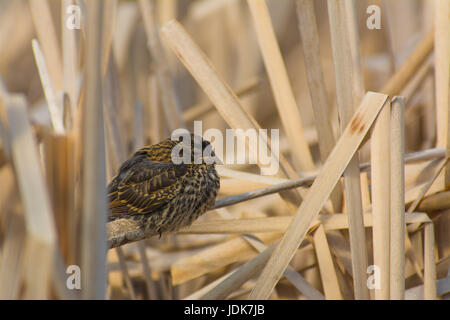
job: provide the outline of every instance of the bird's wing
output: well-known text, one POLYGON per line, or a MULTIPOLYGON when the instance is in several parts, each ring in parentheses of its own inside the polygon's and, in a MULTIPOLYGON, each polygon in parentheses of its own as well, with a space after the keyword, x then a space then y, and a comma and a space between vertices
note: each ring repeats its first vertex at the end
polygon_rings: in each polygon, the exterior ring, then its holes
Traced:
POLYGON ((170 163, 155 163, 148 159, 141 159, 138 161, 121 167, 119 174, 110 185, 108 197, 109 201, 110 215, 135 214, 144 214, 153 212, 162 207, 174 197, 179 189, 180 183, 180 179, 187 173, 187 166, 183 164, 177 165, 170 163))

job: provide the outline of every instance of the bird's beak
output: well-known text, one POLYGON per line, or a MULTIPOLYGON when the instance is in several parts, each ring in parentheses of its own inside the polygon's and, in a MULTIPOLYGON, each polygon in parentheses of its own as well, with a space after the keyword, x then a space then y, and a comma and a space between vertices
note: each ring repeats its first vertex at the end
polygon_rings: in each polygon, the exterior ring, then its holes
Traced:
POLYGON ((209 157, 204 157, 203 159, 205 163, 210 164, 214 164, 223 165, 223 162, 216 156, 207 156, 209 157))

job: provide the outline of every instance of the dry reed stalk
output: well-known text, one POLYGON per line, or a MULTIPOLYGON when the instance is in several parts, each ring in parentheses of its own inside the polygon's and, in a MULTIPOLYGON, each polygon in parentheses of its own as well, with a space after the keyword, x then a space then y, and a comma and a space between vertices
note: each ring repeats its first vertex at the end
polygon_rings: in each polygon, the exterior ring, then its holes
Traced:
POLYGON ((347 23, 346 28, 351 56, 352 72, 352 83, 353 87, 352 91, 353 95, 354 103, 359 104, 364 95, 365 91, 362 67, 361 59, 360 54, 360 46, 358 32, 358 24, 356 11, 355 6, 355 0, 348 1, 344 1, 341 9, 344 13, 345 19, 347 23))
POLYGON ((64 133, 63 114, 62 105, 58 103, 57 97, 54 88, 55 88, 50 76, 49 72, 47 68, 47 64, 43 54, 40 48, 39 43, 36 39, 32 39, 32 46, 35 59, 41 81, 42 86, 47 103, 53 128, 57 133, 64 133))
POLYGON ((179 245, 172 243, 168 243, 167 246, 162 246, 155 249, 147 247, 146 252, 148 256, 148 262, 153 273, 162 273, 170 270, 170 267, 178 260, 189 256, 194 253, 197 253, 206 247, 216 245, 229 239, 229 237, 222 235, 209 235, 209 236, 190 241, 178 242, 179 245))
POLYGON ((442 192, 434 194, 424 198, 419 205, 417 209, 423 212, 427 212, 439 210, 448 209, 450 208, 450 191, 444 191, 446 192, 442 192))
MULTIPOLYGON (((229 124, 231 128, 247 130, 251 128, 256 130, 261 128, 256 121, 243 107, 240 101, 214 69, 209 61, 179 23, 175 21, 171 21, 162 28, 162 33, 174 52, 196 80, 211 100, 225 121, 229 124)), ((278 158, 270 147, 270 139, 268 138, 263 142, 267 144, 269 152, 280 164, 280 169, 290 178, 298 177, 286 159, 281 154, 278 158)), ((298 204, 300 200, 300 194, 293 192, 283 193, 280 195, 285 199, 294 203, 294 205, 290 205, 290 210, 295 210, 295 204, 298 204)), ((248 147, 252 153, 254 150, 255 146, 251 143, 248 147)), ((265 168, 261 166, 262 171, 265 168)))
MULTIPOLYGON (((346 28, 348 43, 351 55, 352 73, 352 88, 353 102, 355 106, 359 105, 366 91, 364 83, 364 79, 360 49, 360 44, 358 30, 358 20, 355 6, 356 4, 354 0, 352 0, 343 2, 343 9, 341 6, 341 11, 343 11, 347 23, 346 28)), ((367 180, 360 180, 360 188, 361 190, 369 187, 367 180)), ((362 153, 368 153, 368 145, 362 146, 362 153)), ((367 256, 367 252, 361 254, 367 256)), ((360 286, 362 286, 359 279, 360 286)))
MULTIPOLYGON (((436 281, 436 293, 438 297, 442 300, 448 300, 448 296, 450 292, 450 281, 448 277, 447 278, 443 278, 436 281)), ((419 285, 417 286, 406 290, 406 299, 409 300, 423 300, 424 298, 424 285, 419 285)))
POLYGON ((403 64, 381 89, 381 92, 393 96, 400 93, 404 87, 424 62, 433 50, 434 44, 434 32, 432 29, 421 41, 403 64))
POLYGON ((268 185, 272 185, 282 183, 289 181, 288 179, 270 176, 264 176, 231 169, 224 167, 219 166, 215 169, 221 177, 227 177, 235 179, 242 180, 264 184, 268 185))
POLYGON ((128 2, 119 1, 117 11, 117 21, 120 21, 120 28, 116 24, 115 30, 113 34, 113 38, 112 49, 114 53, 115 59, 119 72, 123 72, 127 63, 129 56, 131 39, 135 31, 139 18, 140 14, 138 4, 139 3, 126 1, 128 2))
MULTIPOLYGON (((344 8, 344 4, 334 0, 327 0, 330 27, 333 61, 335 73, 336 96, 341 125, 340 123, 341 134, 352 117, 356 106, 356 101, 353 100, 353 93, 352 80, 353 74, 351 60, 351 56, 348 33, 345 27, 346 22, 344 8)), ((346 197, 348 196, 346 191, 346 197)))
POLYGON ((390 134, 391 138, 390 145, 391 166, 390 195, 390 298, 395 300, 404 299, 405 283, 405 210, 404 177, 404 115, 405 97, 394 97, 391 103, 391 130, 390 134))
POLYGON ((279 48, 266 3, 258 0, 247 0, 252 16, 261 53, 262 53, 265 66, 272 89, 279 115, 285 132, 290 144, 296 148, 290 149, 294 159, 295 167, 301 171, 310 171, 315 169, 315 167, 309 147, 304 136, 302 121, 301 116, 288 77, 287 71, 279 48))
MULTIPOLYGON (((424 119, 423 121, 424 127, 423 141, 421 145, 421 149, 425 149, 435 145, 436 139, 436 122, 437 120, 435 112, 435 104, 434 99, 435 95, 434 80, 434 69, 425 77, 421 90, 425 102, 422 115, 424 119)), ((425 1, 421 10, 422 16, 422 28, 427 31, 431 29, 435 23, 434 8, 436 1, 425 1)), ((431 63, 434 66, 434 57, 430 57, 431 63)))
POLYGON ((146 236, 144 232, 136 222, 128 219, 118 219, 114 221, 107 224, 107 247, 112 248, 131 242, 137 241, 142 239, 146 236))
MULTIPOLYGON (((411 241, 411 246, 409 249, 405 241, 405 246, 407 258, 405 266, 405 275, 406 281, 413 276, 418 275, 421 281, 423 282, 423 260, 424 262, 423 253, 423 232, 411 232, 413 233, 408 233, 411 241), (415 265, 411 264, 411 260, 408 256, 408 250, 414 254, 415 258, 415 265)), ((416 224, 408 224, 407 227, 407 233, 410 227, 416 224)))
POLYGON ((143 147, 145 146, 144 137, 143 118, 143 107, 141 103, 137 101, 136 100, 134 104, 133 121, 133 150, 138 150, 143 147))
MULTIPOLYGON (((437 145, 442 146, 446 148, 446 156, 450 158, 450 118, 449 111, 450 59, 450 40, 449 36, 450 28, 450 1, 440 0, 435 2, 435 54, 434 58, 435 72, 434 76, 435 82, 436 119, 437 125, 437 145)), ((448 236, 448 230, 450 230, 450 217, 447 215, 440 219, 439 223, 436 225, 438 233, 442 234, 437 245, 440 251, 447 255, 450 253, 450 236, 448 236)), ((450 167, 446 167, 445 173, 437 180, 441 185, 446 188, 450 185, 450 167)))
POLYGON ((62 97, 61 98, 62 102, 63 118, 63 122, 64 126, 68 131, 72 129, 73 124, 73 120, 72 109, 69 96, 66 92, 62 91, 61 93, 62 97))
MULTIPOLYGON (((0 214, 0 231, 5 232, 5 226, 8 216, 8 210, 13 208, 14 198, 12 195, 17 193, 14 174, 13 169, 9 162, 0 168, 0 181, 2 181, 2 187, 0 190, 0 203, 2 210, 0 214)), ((2 107, 2 103, 0 99, 0 110, 2 107)))
MULTIPOLYGON (((7 97, 7 93, 6 89, 4 90, 0 89, 0 168, 1 168, 7 163, 9 158, 10 158, 10 148, 8 139, 7 134, 7 127, 8 127, 6 114, 3 103, 4 99, 7 97)), ((0 80, 1 82, 1 78, 0 76, 0 80)))
POLYGON ((260 272, 264 267, 267 261, 277 245, 277 243, 274 243, 261 253, 254 258, 250 260, 229 276, 223 281, 203 296, 200 298, 204 300, 220 299, 224 299, 231 293, 235 290, 243 285, 246 281, 254 276, 260 272))
POLYGON ((417 198, 422 196, 423 191, 425 188, 429 188, 427 190, 424 197, 428 197, 437 193, 441 193, 443 190, 442 186, 439 182, 439 177, 441 177, 442 176, 438 176, 436 180, 438 182, 431 184, 430 188, 426 187, 429 182, 430 181, 423 182, 425 183, 420 183, 412 187, 407 189, 405 193, 405 203, 411 203, 417 199, 417 198))
MULTIPOLYGON (((316 300, 324 300, 325 297, 316 289, 307 282, 303 277, 303 276, 290 266, 289 265, 283 274, 286 278, 297 290, 309 299, 316 300)), ((258 239, 252 235, 242 235, 243 238, 255 248, 258 252, 262 253, 267 247, 258 239)))
MULTIPOLYGON (((305 138, 309 145, 315 145, 319 144, 319 140, 315 126, 308 126, 304 128, 304 132, 305 138)), ((285 152, 289 152, 289 145, 283 144, 284 145, 280 146, 280 151, 284 153, 285 152)))
POLYGON ((74 118, 77 105, 78 97, 77 83, 79 71, 79 56, 77 55, 78 49, 76 35, 76 29, 71 29, 66 26, 67 20, 67 11, 70 5, 74 4, 73 0, 62 0, 61 11, 62 53, 63 67, 63 90, 68 94, 70 101, 70 111, 73 119, 74 118))
POLYGON ((293 180, 283 183, 262 188, 237 195, 217 200, 214 208, 216 209, 235 204, 243 202, 249 200, 272 194, 277 193, 281 191, 309 185, 314 181, 315 175, 313 179, 307 178, 301 178, 293 180))
POLYGON ((408 1, 383 1, 384 6, 383 11, 385 14, 385 21, 387 20, 389 24, 392 51, 395 65, 396 68, 401 57, 399 53, 405 48, 412 36, 418 34, 415 32, 419 31, 418 24, 410 23, 403 23, 409 19, 414 19, 415 21, 420 18, 419 16, 419 12, 415 7, 413 3, 408 1))
POLYGON ((123 251, 121 247, 116 247, 118 248, 115 248, 119 262, 120 267, 122 274, 124 280, 129 293, 132 300, 136 300, 136 296, 135 292, 128 270, 126 263, 126 259, 124 255, 123 251))
MULTIPOLYGON (((172 284, 177 285, 228 265, 235 262, 248 259, 255 255, 255 249, 239 236, 210 247, 195 254, 177 260, 171 267, 172 284)), ((256 235, 264 242, 270 244, 280 238, 280 233, 264 233, 256 235)))
POLYGON ((56 294, 59 299, 64 300, 77 300, 80 298, 80 294, 75 290, 70 290, 67 285, 67 281, 66 264, 63 259, 59 252, 56 252, 54 258, 54 275, 52 279, 52 284, 56 294))
MULTIPOLYGON (((256 55, 260 57, 260 53, 252 26, 250 22, 251 19, 249 11, 247 10, 247 4, 243 1, 226 1, 227 3, 228 17, 226 17, 228 25, 229 35, 235 35, 232 40, 232 44, 236 53, 239 58, 236 65, 236 70, 238 70, 235 84, 243 83, 250 77, 256 74, 261 74, 261 58, 255 59, 256 55)), ((271 94, 269 90, 267 90, 267 95, 271 94)))
POLYGON ((148 130, 147 134, 152 144, 157 143, 163 139, 163 135, 162 131, 163 127, 161 121, 162 117, 161 113, 161 109, 159 105, 158 84, 157 79, 155 75, 150 75, 148 82, 149 90, 149 95, 148 99, 149 103, 149 125, 147 126, 148 130))
POLYGON ((10 124, 8 133, 10 141, 11 153, 22 201, 24 206, 26 232, 24 276, 26 285, 25 298, 30 299, 44 299, 48 297, 48 285, 51 276, 54 250, 56 250, 56 233, 53 221, 53 215, 49 196, 40 165, 39 155, 28 118, 25 97, 18 95, 11 95, 6 98, 5 105, 6 113, 10 124))
POLYGON ((411 80, 404 88, 400 94, 406 98, 405 105, 408 105, 408 103, 415 94, 421 92, 420 87, 425 85, 425 81, 427 77, 431 75, 434 68, 432 59, 429 58, 416 72, 411 80))
POLYGON ((5 224, 6 228, 3 239, 2 249, 0 263, 0 280, 2 284, 0 288, 0 299, 5 300, 19 299, 20 287, 23 273, 18 271, 24 263, 26 259, 24 253, 26 234, 24 216, 15 212, 10 212, 8 222, 5 224))
POLYGON ((30 10, 38 39, 42 46, 45 58, 48 64, 48 68, 51 82, 56 93, 62 90, 63 82, 63 67, 61 59, 61 52, 54 22, 51 15, 50 4, 48 0, 29 0, 30 10))
POLYGON ((287 279, 307 298, 311 300, 324 300, 325 298, 323 294, 315 288, 303 277, 295 270, 291 267, 289 267, 285 270, 284 274, 287 279))
POLYGON ((87 2, 87 7, 86 44, 86 99, 83 109, 82 125, 83 149, 82 204, 81 249, 81 264, 84 275, 82 279, 82 299, 104 299, 106 290, 106 276, 105 272, 106 254, 105 230, 106 212, 106 192, 104 122, 103 113, 101 78, 102 10, 104 4, 99 0, 87 2))
POLYGON ((439 159, 445 158, 445 149, 443 148, 430 148, 432 149, 428 149, 416 152, 410 153, 405 155, 405 164, 411 163, 419 161, 423 161, 439 159))
POLYGON ((450 158, 447 158, 442 161, 440 166, 437 169, 434 174, 429 180, 428 182, 423 185, 419 194, 415 199, 413 203, 409 206, 407 212, 411 212, 415 210, 421 202, 422 201, 424 197, 430 189, 430 188, 436 180, 440 174, 442 170, 446 167, 450 158))
MULTIPOLYGON (((10 2, 3 1, 2 11, 0 15, 0 50, 2 53, 2 59, 0 59, 0 70, 3 72, 17 61, 18 56, 24 53, 27 47, 28 48, 30 39, 34 36, 35 32, 33 22, 30 15, 29 4, 28 2, 16 1, 8 1, 10 2), (18 21, 20 21, 20 28, 16 28, 18 21), (11 30, 14 30, 14 36, 12 36, 11 30)), ((6 76, 3 73, 2 76, 6 76)))
POLYGON ((117 0, 104 0, 103 8, 102 33, 101 60, 102 65, 101 69, 102 73, 102 78, 104 77, 107 71, 109 63, 110 57, 113 38, 113 34, 115 31, 116 20, 117 14, 117 0))
POLYGON ((445 157, 445 148, 439 148, 443 151, 442 156, 437 158, 433 160, 428 160, 421 162, 412 163, 405 166, 405 187, 407 190, 415 187, 429 181, 435 174, 436 170, 441 163, 442 165, 442 161, 445 157))
POLYGON ((434 70, 435 76, 436 111, 437 127, 437 146, 446 147, 448 156, 448 150, 449 146, 447 133, 448 129, 448 113, 450 74, 450 40, 448 36, 450 28, 450 19, 449 15, 450 11, 450 3, 445 0, 439 0, 435 2, 435 22, 434 31, 435 51, 434 62, 435 66, 434 70))
MULTIPOLYGON (((214 105, 209 101, 197 104, 190 107, 186 109, 183 113, 183 119, 187 122, 194 121, 208 112, 214 109, 214 105)), ((244 84, 236 89, 235 92, 238 97, 241 98, 253 92, 260 86, 262 81, 259 77, 253 77, 248 79, 244 84)))
POLYGON ((118 254, 116 250, 109 250, 107 253, 107 261, 109 265, 115 264, 116 268, 113 270, 108 269, 108 273, 107 275, 108 279, 107 288, 107 299, 111 299, 111 291, 120 291, 122 297, 126 296, 122 293, 126 290, 123 286, 124 281, 123 280, 123 274, 120 269, 119 262, 118 254))
POLYGON ((185 300, 197 300, 201 299, 201 297, 205 295, 215 287, 218 285, 238 269, 234 269, 236 270, 231 271, 211 282, 207 285, 203 287, 192 293, 184 298, 182 299, 185 300))
MULTIPOLYGON (((297 0, 297 7, 298 24, 302 42, 302 46, 305 62, 305 66, 310 96, 312 103, 319 145, 320 156, 323 164, 335 145, 336 140, 333 132, 329 114, 329 104, 327 100, 327 96, 324 76, 320 60, 320 44, 317 26, 314 9, 314 2, 311 0, 297 0)), ((333 206, 334 212, 340 211, 342 207, 342 187, 339 182, 337 186, 333 191, 330 197, 333 206)))
POLYGON ((366 96, 335 147, 312 186, 279 244, 272 255, 263 271, 258 279, 255 287, 250 295, 250 298, 259 299, 263 299, 268 297, 293 256, 296 249, 301 243, 309 227, 317 215, 362 141, 379 112, 385 104, 387 96, 370 92, 366 96))
MULTIPOLYGON (((414 199, 412 204, 409 207, 407 212, 411 212, 415 210, 427 193, 432 195, 429 197, 433 197, 433 193, 442 191, 437 183, 431 191, 430 189, 434 181, 436 180, 448 161, 444 159, 441 164, 427 182, 422 184, 418 185, 411 199, 414 199)), ((411 249, 417 249, 417 244, 413 246, 412 245, 407 233, 405 233, 406 237, 405 238, 406 242, 405 243, 406 254, 409 260, 412 262, 418 276, 423 280, 422 270, 420 266, 420 262, 421 262, 419 258, 423 253, 411 249)), ((421 224, 413 224, 409 225, 407 229, 412 232, 421 224)), ((405 203, 411 202, 409 198, 405 203)), ((433 171, 436 166, 432 166, 433 171)), ((427 213, 429 208, 425 208, 427 213)))
POLYGON ((126 160, 127 154, 126 139, 120 130, 123 125, 120 115, 123 108, 121 105, 121 100, 119 95, 118 72, 116 64, 114 60, 114 56, 111 52, 111 58, 109 62, 107 71, 103 81, 102 94, 105 118, 105 134, 107 138, 111 139, 109 145, 112 149, 115 162, 114 168, 118 169, 121 163, 126 160))
POLYGON ((7 94, 7 90, 3 79, 0 75, 0 99, 4 99, 4 98, 7 94))
MULTIPOLYGON (((309 284, 300 274, 295 271, 292 267, 288 266, 284 273, 284 275, 294 286, 300 292, 310 299, 321 300, 324 298, 322 294, 309 284)), ((241 237, 245 240, 254 248, 260 253, 264 251, 267 247, 263 243, 258 237, 252 234, 242 234, 241 237)), ((223 219, 228 220, 233 219, 233 216, 225 209, 218 209, 217 212, 223 219)))
POLYGON ((363 208, 365 208, 370 205, 371 205, 371 200, 370 193, 369 182, 368 173, 366 172, 361 172, 360 181, 361 179, 361 192, 362 204, 363 208))
POLYGON ((208 56, 216 68, 225 79, 229 79, 232 68, 230 68, 230 51, 231 46, 230 37, 225 36, 227 32, 226 25, 226 21, 227 1, 218 0, 220 1, 212 1, 222 6, 222 12, 218 10, 207 14, 202 22, 207 23, 208 27, 201 34, 208 39, 206 50, 208 51, 208 56))
POLYGON ((229 197, 247 193, 262 188, 266 187, 268 184, 264 183, 235 179, 221 178, 221 183, 219 191, 219 195, 229 197))
POLYGON ((176 0, 158 0, 157 2, 158 14, 158 21, 159 25, 162 25, 166 23, 172 19, 176 18, 177 14, 177 4, 178 4, 176 0))
MULTIPOLYGON (((360 80, 361 75, 356 76, 352 68, 352 54, 350 46, 350 35, 355 33, 355 30, 348 31, 346 27, 346 20, 353 17, 346 17, 344 3, 333 0, 327 1, 330 27, 334 68, 335 72, 336 91, 338 110, 340 119, 341 133, 342 133, 353 115, 355 107, 359 102, 362 97, 362 91, 354 92, 354 87, 359 87, 353 83, 362 81, 360 80), (354 82, 353 77, 359 78, 354 82)), ((362 215, 361 184, 360 178, 358 153, 356 153, 344 173, 344 186, 346 206, 348 214, 351 251, 352 256, 353 276, 356 299, 369 299, 369 293, 366 283, 367 255, 366 246, 360 244, 365 243, 365 234, 362 215)), ((353 57, 357 58, 356 52, 358 48, 354 48, 353 57)))
POLYGON ((75 167, 73 136, 60 135, 52 133, 48 133, 44 139, 44 162, 47 181, 54 214, 55 221, 58 232, 59 246, 65 262, 70 265, 76 263, 77 241, 78 236, 76 230, 77 222, 75 218, 74 205, 75 167))
POLYGON ((424 300, 436 300, 436 273, 435 250, 435 239, 434 226, 432 222, 425 224, 424 233, 424 300))
POLYGON ((333 261, 328 245, 325 232, 323 226, 319 225, 313 236, 314 242, 314 246, 316 253, 317 258, 322 281, 322 285, 324 290, 325 298, 328 300, 342 300, 343 298, 339 285, 333 261))
MULTIPOLYGON (((215 220, 194 222, 191 226, 182 229, 176 232, 182 234, 245 234, 258 233, 275 232, 280 233, 285 232, 287 228, 292 221, 293 217, 289 216, 282 216, 278 217, 246 218, 223 220, 215 220)), ((315 229, 320 222, 323 226, 326 231, 344 229, 348 229, 348 223, 346 214, 338 213, 333 215, 325 214, 319 214, 318 219, 313 222, 309 230, 315 229)), ((424 214, 416 212, 409 212, 405 214, 405 223, 409 224, 418 223, 425 223, 429 221, 424 214)), ((364 227, 373 227, 373 218, 372 213, 368 212, 364 214, 364 227)))
POLYGON ((139 241, 137 244, 138 249, 141 263, 142 263, 142 273, 144 274, 147 290, 148 295, 150 300, 159 298, 158 297, 158 293, 156 287, 156 282, 152 280, 150 265, 148 261, 147 254, 145 248, 145 241, 139 241))
POLYGON ((154 4, 154 0, 139 0, 139 4, 146 31, 149 51, 152 57, 155 61, 157 77, 161 91, 161 98, 163 105, 163 110, 165 114, 167 124, 170 131, 172 131, 178 128, 184 127, 181 111, 177 103, 170 73, 168 68, 166 56, 159 35, 159 29, 155 14, 154 4))
POLYGON ((372 169, 371 173, 372 181, 372 208, 374 221, 373 222, 373 236, 374 264, 380 268, 380 289, 375 291, 375 299, 389 299, 389 279, 390 269, 389 260, 390 234, 390 177, 391 173, 390 168, 390 108, 387 107, 381 111, 373 127, 371 137, 371 155, 372 169))

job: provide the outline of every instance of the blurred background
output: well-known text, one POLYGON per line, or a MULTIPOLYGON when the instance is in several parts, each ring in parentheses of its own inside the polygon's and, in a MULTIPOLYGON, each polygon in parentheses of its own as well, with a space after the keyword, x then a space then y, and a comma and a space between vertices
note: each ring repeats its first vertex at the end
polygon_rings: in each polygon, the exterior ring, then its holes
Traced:
MULTIPOLYGON (((299 164, 282 116, 283 106, 277 105, 274 88, 277 78, 270 76, 258 39, 266 28, 257 27, 247 0, 151 0, 135 1, 103 0, 99 14, 97 48, 88 44, 95 27, 89 28, 89 3, 81 0, 0 0, 0 182, 0 299, 75 299, 80 298, 135 299, 197 299, 209 292, 233 270, 238 270, 260 252, 239 233, 171 234, 144 240, 107 251, 105 261, 100 257, 106 248, 104 243, 105 189, 95 187, 109 182, 122 162, 140 147, 164 140, 177 127, 193 129, 193 120, 202 120, 203 129, 216 128, 223 132, 230 126, 171 48, 160 28, 173 19, 177 20, 210 61, 216 71, 237 96, 243 108, 265 129, 280 128, 280 150, 299 177, 317 173, 323 162, 307 72, 298 4, 296 0, 266 0, 271 25, 264 21, 266 27, 273 29, 290 86, 287 90, 292 93, 301 118, 300 128, 309 148, 313 162, 309 167, 299 164), (76 272, 67 270, 68 265, 81 266, 82 290, 70 288, 69 281, 76 283, 76 272), (88 188, 86 172, 92 172, 93 181, 88 188), (88 218, 99 209, 104 211, 96 218, 88 218), (93 84, 98 84, 98 92, 90 93, 93 84), (95 198, 86 205, 88 192, 95 198)), ((354 0, 343 21, 352 20, 354 36, 358 60, 362 91, 380 91, 430 32, 434 32, 435 50, 415 69, 396 95, 405 96, 405 153, 430 151, 431 155, 405 165, 406 207, 419 197, 425 198, 414 212, 426 212, 433 225, 435 282, 438 286, 436 298, 449 297, 449 197, 445 183, 437 181, 424 195, 419 193, 434 176, 446 153, 446 138, 438 138, 440 120, 448 116, 448 51, 449 20, 438 13, 450 9, 444 1, 418 0, 377 1, 354 0), (371 5, 379 8, 380 28, 368 29, 368 19, 374 19, 371 5)), ((326 231, 328 252, 336 278, 335 283, 327 284, 312 234, 302 244, 289 266, 308 283, 305 288, 282 277, 270 299, 355 298, 348 230, 344 227, 337 234, 326 231), (328 287, 336 284, 338 293, 333 295, 328 287)), ((318 52, 323 75, 325 111, 334 136, 339 137, 340 129, 336 87, 335 62, 333 55, 328 0, 310 2, 317 28, 318 52)), ((258 219, 293 215, 278 193, 205 214, 198 222, 215 221, 226 217, 237 219, 258 219)), ((229 165, 221 171, 220 199, 284 181, 291 176, 260 178, 257 165, 229 165)), ((405 282, 406 298, 424 298, 424 223, 421 219, 406 232, 416 260, 406 260, 405 282)), ((246 298, 257 278, 254 273, 229 292, 212 297, 233 299, 246 298)), ((371 175, 361 170, 362 207, 370 209, 371 175)), ((283 234, 269 229, 257 235, 266 246, 275 243, 283 234)), ((372 229, 368 226, 365 230, 369 266, 373 263, 372 229)), ((359 151, 359 162, 370 162, 370 148, 367 142, 359 151)), ((286 109, 287 118, 293 112, 286 109)), ((344 206, 337 213, 346 211, 344 206)))

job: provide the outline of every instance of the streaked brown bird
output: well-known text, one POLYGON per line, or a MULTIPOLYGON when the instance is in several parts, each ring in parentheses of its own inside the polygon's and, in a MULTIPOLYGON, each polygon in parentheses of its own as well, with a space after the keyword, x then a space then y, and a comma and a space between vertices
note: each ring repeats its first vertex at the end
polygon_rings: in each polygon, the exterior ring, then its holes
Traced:
POLYGON ((182 140, 176 141, 169 138, 157 144, 145 147, 135 152, 133 156, 122 164, 117 174, 108 186, 109 214, 109 221, 123 218, 137 220, 149 236, 174 231, 190 224, 209 209, 214 207, 216 195, 220 186, 220 180, 215 168, 215 163, 220 161, 215 155, 209 142, 201 137, 192 134, 184 136, 182 140), (177 158, 173 162, 172 152, 177 158))

